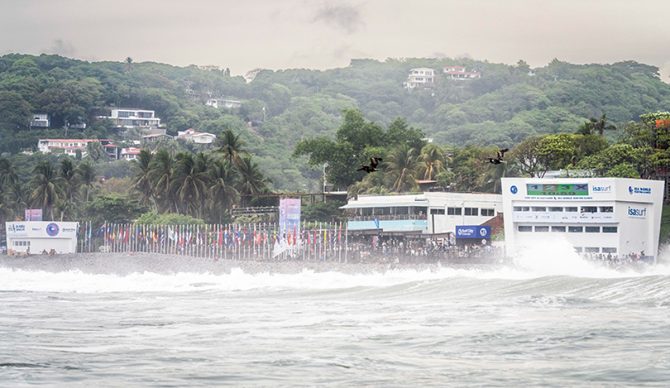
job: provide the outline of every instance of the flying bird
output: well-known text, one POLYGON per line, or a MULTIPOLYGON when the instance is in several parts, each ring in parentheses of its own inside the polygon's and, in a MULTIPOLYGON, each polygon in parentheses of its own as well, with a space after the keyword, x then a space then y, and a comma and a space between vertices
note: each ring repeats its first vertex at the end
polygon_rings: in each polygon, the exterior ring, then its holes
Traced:
POLYGON ((486 159, 489 163, 497 165, 503 163, 504 154, 509 150, 508 148, 504 148, 497 151, 496 158, 488 158, 486 159))
POLYGON ((364 171, 368 173, 372 173, 370 172, 378 171, 376 169, 370 166, 366 165, 362 165, 357 171, 364 171))
POLYGON ((503 160, 505 152, 509 151, 509 149, 507 148, 506 148, 499 150, 497 153, 497 159, 499 160, 503 160))
POLYGON ((376 167, 379 165, 379 161, 383 161, 383 159, 379 157, 371 157, 370 160, 370 165, 361 165, 359 169, 356 170, 359 171, 364 171, 367 173, 369 173, 377 171, 376 167))

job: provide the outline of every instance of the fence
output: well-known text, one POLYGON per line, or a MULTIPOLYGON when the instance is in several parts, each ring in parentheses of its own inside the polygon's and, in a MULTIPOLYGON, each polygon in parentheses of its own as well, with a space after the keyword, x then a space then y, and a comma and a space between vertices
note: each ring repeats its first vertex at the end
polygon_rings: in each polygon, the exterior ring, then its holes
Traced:
POLYGON ((139 252, 243 260, 277 260, 286 259, 346 261, 348 233, 345 223, 337 223, 303 224, 298 228, 280 235, 278 223, 238 224, 170 225, 119 224, 107 223, 95 229, 89 222, 80 225, 79 252, 139 252))

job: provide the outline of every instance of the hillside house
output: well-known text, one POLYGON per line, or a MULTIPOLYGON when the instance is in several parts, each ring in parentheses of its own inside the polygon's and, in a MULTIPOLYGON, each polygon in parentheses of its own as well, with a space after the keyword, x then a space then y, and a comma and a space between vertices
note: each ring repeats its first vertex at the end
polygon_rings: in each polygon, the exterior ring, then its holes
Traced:
POLYGON ((481 73, 474 71, 467 71, 465 67, 461 66, 447 66, 443 68, 443 72, 447 77, 448 79, 455 80, 468 80, 477 79, 481 78, 481 73))
POLYGON ((403 87, 409 90, 417 88, 425 88, 432 87, 435 82, 435 71, 430 68, 414 68, 410 70, 407 80, 403 83, 403 87))

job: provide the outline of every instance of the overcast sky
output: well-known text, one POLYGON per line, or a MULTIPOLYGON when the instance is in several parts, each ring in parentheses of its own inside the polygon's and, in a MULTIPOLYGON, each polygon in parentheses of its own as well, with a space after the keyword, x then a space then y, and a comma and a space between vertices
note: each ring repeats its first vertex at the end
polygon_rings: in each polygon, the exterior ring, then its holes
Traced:
POLYGON ((242 74, 254 68, 310 68, 321 69, 347 66, 351 58, 450 57, 466 56, 493 62, 513 63, 522 58, 534 67, 544 66, 554 58, 575 63, 610 63, 623 60, 634 60, 663 68, 666 82, 670 68, 670 0, 289 0, 0 0, 0 53, 54 53, 86 60, 123 60, 130 56, 137 62, 152 61, 184 66, 190 64, 228 66, 233 74, 242 74))

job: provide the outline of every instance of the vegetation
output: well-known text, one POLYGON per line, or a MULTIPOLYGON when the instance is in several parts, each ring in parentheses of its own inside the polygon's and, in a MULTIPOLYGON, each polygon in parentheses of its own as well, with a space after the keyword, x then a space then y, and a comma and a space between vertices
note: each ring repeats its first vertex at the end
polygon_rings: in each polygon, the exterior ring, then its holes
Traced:
MULTIPOLYGON (((183 68, 154 63, 135 63, 130 57, 122 61, 90 63, 51 55, 36 56, 12 54, 0 57, 0 213, 0 221, 20 218, 25 207, 41 207, 46 218, 126 222, 135 220, 177 222, 181 219, 228 222, 232 207, 261 204, 269 191, 320 191, 324 170, 327 184, 352 194, 420 191, 428 183, 450 191, 499 192, 500 176, 543 176, 548 170, 567 169, 572 175, 586 172, 601 176, 657 178, 666 175, 670 164, 670 113, 664 111, 670 104, 670 87, 659 80, 657 68, 629 61, 606 65, 574 65, 555 60, 543 68, 531 69, 522 61, 513 66, 463 59, 354 60, 347 68, 319 71, 305 70, 261 71, 250 84, 226 71, 205 71, 193 66, 183 68), (121 133, 97 117, 120 105, 155 110, 171 134, 191 127, 218 134, 216 146, 210 149, 169 141, 144 150, 136 162, 109 161, 100 144, 91 143, 85 155, 72 158, 61 155, 21 155, 20 150, 35 149, 38 138, 86 137, 111 138, 121 145, 130 145, 139 132, 121 133), (412 67, 431 67, 439 71, 445 65, 461 65, 482 72, 482 79, 463 81, 439 79, 431 89, 404 90, 401 85, 412 67), (242 101, 241 108, 217 109, 204 105, 209 97, 227 97, 242 101), (30 128, 31 115, 38 111, 51 115, 51 129, 30 128), (372 155, 384 158, 377 172, 366 174, 355 169, 368 162, 372 155), (501 147, 511 147, 502 165, 492 165, 486 161, 501 147), (74 129, 85 123, 86 129, 74 129)), ((304 209, 307 220, 323 221, 338 217, 336 203, 313 205, 304 209)))
MULTIPOLYGON (((291 151, 304 139, 334 135, 343 122, 341 111, 354 109, 375 126, 389 129, 397 117, 405 117, 407 127, 419 128, 436 143, 450 147, 470 145, 512 147, 533 136, 577 132, 583 123, 581 135, 602 134, 612 141, 626 124, 643 114, 666 109, 670 102, 670 87, 659 80, 658 68, 630 61, 604 65, 575 65, 555 60, 543 67, 531 69, 523 60, 512 66, 460 58, 421 59, 353 60, 348 67, 323 71, 301 69, 277 71, 262 70, 250 84, 241 77, 231 77, 228 70, 201 70, 195 66, 179 67, 149 62, 139 63, 127 58, 114 62, 88 62, 51 55, 8 54, 0 58, 0 151, 15 154, 26 148, 34 148, 39 137, 110 137, 120 141, 124 136, 96 116, 108 114, 111 107, 134 107, 155 110, 171 134, 190 128, 212 132, 227 140, 231 133, 256 159, 260 172, 269 178, 274 189, 316 191, 322 166, 309 167, 305 158, 291 159, 291 151), (439 73, 446 65, 461 65, 481 73, 483 78, 469 81, 452 81, 440 76, 432 88, 408 91, 401 86, 411 67, 432 67, 439 73), (233 109, 215 109, 204 104, 211 97, 225 97, 242 101, 242 107, 233 109), (49 113, 52 129, 37 130, 29 127, 31 113, 49 113), (76 125, 86 123, 86 130, 75 129, 76 125)), ((187 149, 170 149, 175 153, 187 149)))

